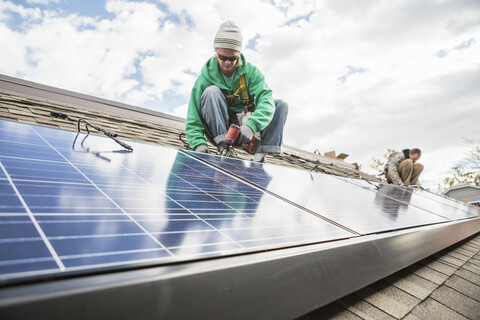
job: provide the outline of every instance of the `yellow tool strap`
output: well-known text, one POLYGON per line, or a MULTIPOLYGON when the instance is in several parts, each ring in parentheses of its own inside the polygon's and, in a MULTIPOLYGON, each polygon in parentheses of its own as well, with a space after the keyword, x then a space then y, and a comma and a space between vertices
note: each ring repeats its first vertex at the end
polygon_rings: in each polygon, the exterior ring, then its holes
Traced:
POLYGON ((239 78, 239 87, 235 93, 233 94, 237 95, 240 93, 242 98, 244 101, 248 101, 249 99, 249 97, 245 79, 245 75, 240 75, 239 78))
POLYGON ((226 95, 228 94, 224 93, 225 97, 228 100, 234 99, 238 99, 242 101, 246 106, 253 106, 253 101, 250 101, 250 97, 248 93, 247 85, 245 81, 245 75, 241 74, 238 78, 240 85, 235 93, 231 95, 226 95))
POLYGON ((246 87, 245 75, 240 75, 239 78, 239 87, 235 92, 235 93, 231 95, 226 95, 225 93, 225 96, 227 100, 236 99, 240 99, 245 106, 245 112, 250 111, 254 112, 254 104, 252 100, 250 98, 248 92, 247 85, 246 87))

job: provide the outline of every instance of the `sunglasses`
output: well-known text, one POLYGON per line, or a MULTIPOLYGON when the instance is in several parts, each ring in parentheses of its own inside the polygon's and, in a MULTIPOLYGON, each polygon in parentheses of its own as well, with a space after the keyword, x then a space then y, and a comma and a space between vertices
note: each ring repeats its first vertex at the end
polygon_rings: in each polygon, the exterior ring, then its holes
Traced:
POLYGON ((240 57, 239 55, 234 57, 228 57, 221 55, 217 53, 217 57, 222 61, 228 61, 233 62, 238 61, 236 60, 240 57))

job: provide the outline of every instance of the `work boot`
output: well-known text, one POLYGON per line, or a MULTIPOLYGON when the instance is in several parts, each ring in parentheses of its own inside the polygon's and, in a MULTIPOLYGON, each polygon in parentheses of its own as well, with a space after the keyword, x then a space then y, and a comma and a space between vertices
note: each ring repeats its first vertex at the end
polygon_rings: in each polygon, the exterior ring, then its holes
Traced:
POLYGON ((266 155, 268 154, 264 153, 256 153, 253 158, 252 161, 262 163, 266 163, 266 155))

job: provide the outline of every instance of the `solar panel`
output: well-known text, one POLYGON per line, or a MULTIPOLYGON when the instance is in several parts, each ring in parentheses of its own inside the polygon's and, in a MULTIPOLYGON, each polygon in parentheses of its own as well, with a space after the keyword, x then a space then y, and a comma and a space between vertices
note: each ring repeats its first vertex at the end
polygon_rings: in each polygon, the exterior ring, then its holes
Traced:
POLYGON ((317 217, 258 188, 218 170, 174 149, 139 143, 132 143, 134 152, 126 152, 111 140, 103 137, 82 134, 0 120, 0 282, 9 283, 30 277, 44 277, 72 272, 81 273, 128 266, 158 264, 248 253, 297 245, 353 237, 357 235, 317 217))
POLYGON ((446 218, 453 220, 459 220, 469 218, 473 218, 479 215, 479 210, 476 208, 451 198, 431 192, 420 187, 408 187, 382 183, 377 183, 361 179, 356 179, 340 177, 335 177, 351 183, 381 194, 399 201, 403 203, 418 207, 446 218))
POLYGON ((302 171, 274 165, 253 163, 238 159, 227 158, 204 154, 194 154, 198 157, 218 167, 222 168, 279 196, 289 200, 325 218, 362 235, 446 222, 468 218, 477 217, 478 213, 470 212, 449 206, 443 206, 439 201, 449 201, 439 196, 434 200, 431 193, 423 192, 419 190, 415 191, 405 188, 383 185, 378 189, 365 181, 351 179, 346 183, 348 179, 340 178, 314 172, 302 171), (391 193, 384 193, 387 189, 391 193))
POLYGON ((451 199, 444 198, 443 196, 437 195, 420 188, 416 188, 384 184, 380 184, 377 192, 387 197, 397 200, 402 203, 420 208, 451 220, 460 220, 470 218, 478 217, 478 211, 474 208, 451 199))

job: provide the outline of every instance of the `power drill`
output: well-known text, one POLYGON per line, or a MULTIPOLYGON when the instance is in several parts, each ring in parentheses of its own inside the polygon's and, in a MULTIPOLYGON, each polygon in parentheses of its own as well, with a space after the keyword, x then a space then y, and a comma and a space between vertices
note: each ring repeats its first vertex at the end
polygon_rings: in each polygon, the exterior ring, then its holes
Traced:
MULTIPOLYGON (((235 124, 231 124, 231 125, 225 137, 226 144, 230 146, 239 145, 240 145, 240 137, 241 133, 240 128, 239 126, 235 124)), ((254 134, 252 140, 247 143, 242 144, 242 149, 251 154, 255 154, 257 149, 261 142, 261 139, 256 137, 254 134)))

